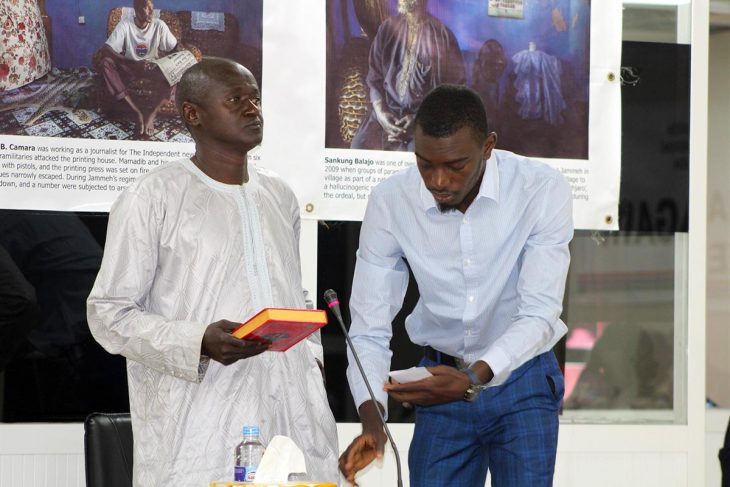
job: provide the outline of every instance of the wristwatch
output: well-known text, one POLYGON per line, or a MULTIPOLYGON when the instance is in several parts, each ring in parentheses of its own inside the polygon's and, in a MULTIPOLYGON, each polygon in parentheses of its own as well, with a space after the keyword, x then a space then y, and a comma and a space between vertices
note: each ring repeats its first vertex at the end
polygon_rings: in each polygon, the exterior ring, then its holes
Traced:
POLYGON ((469 368, 465 368, 459 370, 469 376, 471 383, 467 389, 464 394, 463 400, 469 402, 473 402, 486 387, 486 385, 481 384, 477 376, 474 371, 469 368))

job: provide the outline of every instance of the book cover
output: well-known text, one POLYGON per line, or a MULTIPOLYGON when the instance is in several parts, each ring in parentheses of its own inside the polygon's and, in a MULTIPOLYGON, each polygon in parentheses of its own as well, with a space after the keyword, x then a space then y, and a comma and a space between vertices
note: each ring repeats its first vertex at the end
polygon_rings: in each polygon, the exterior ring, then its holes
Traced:
POLYGON ((235 337, 250 340, 265 340, 273 343, 269 351, 286 351, 294 345, 327 324, 326 311, 320 310, 273 308, 265 308, 230 333, 235 337))

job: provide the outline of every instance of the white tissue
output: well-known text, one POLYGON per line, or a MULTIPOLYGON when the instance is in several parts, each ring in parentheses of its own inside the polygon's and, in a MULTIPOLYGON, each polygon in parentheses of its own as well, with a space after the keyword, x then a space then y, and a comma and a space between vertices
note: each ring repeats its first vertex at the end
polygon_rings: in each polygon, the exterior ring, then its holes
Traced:
POLYGON ((290 473, 306 473, 306 465, 303 453, 295 443, 289 437, 277 435, 272 438, 266 448, 263 456, 257 468, 254 481, 258 484, 273 483, 284 483, 288 481, 288 477, 290 473))
POLYGON ((431 372, 430 372, 424 367, 413 367, 406 369, 393 371, 389 372, 389 376, 395 380, 400 383, 405 383, 409 382, 418 381, 432 376, 431 372))

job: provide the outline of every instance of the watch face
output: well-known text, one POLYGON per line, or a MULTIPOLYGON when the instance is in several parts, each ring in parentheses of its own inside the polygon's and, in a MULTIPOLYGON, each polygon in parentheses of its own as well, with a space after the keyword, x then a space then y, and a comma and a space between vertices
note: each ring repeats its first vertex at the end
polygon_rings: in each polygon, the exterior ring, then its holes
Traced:
POLYGON ((474 401, 479 395, 483 389, 478 386, 479 385, 471 384, 466 391, 464 396, 464 400, 470 402, 474 401))

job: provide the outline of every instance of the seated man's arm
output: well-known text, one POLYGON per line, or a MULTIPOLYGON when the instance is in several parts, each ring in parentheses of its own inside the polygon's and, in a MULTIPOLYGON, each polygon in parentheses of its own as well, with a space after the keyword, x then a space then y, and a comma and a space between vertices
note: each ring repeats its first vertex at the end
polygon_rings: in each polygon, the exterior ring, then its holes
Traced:
POLYGON ((123 22, 117 23, 117 25, 104 43, 97 52, 95 56, 106 57, 110 58, 118 62, 122 62, 134 65, 135 61, 126 57, 123 53, 124 52, 127 38, 127 32, 124 27, 123 22))
POLYGON ((386 21, 380 27, 370 49, 368 73, 366 79, 373 112, 379 124, 391 140, 396 140, 405 133, 405 129, 400 126, 398 118, 391 112, 386 103, 385 80, 385 74, 392 61, 390 50, 386 40, 390 37, 391 24, 386 21))
POLYGON ((178 42, 174 47, 169 50, 164 51, 160 50, 158 54, 158 58, 162 58, 168 55, 185 50, 187 49, 183 42, 178 42))
POLYGON ((177 42, 177 43, 172 49, 169 53, 172 53, 182 51, 188 49, 184 42, 180 41, 177 42))
POLYGON ((167 24, 161 21, 159 35, 158 37, 159 41, 158 49, 159 53, 159 57, 163 57, 174 52, 178 52, 182 50, 186 49, 185 44, 176 38, 167 25, 167 24))
POLYGON ((115 61, 127 63, 134 63, 135 61, 127 58, 120 52, 118 52, 112 48, 109 44, 105 43, 99 48, 94 56, 95 57, 99 56, 101 58, 108 57, 114 59, 115 61))

